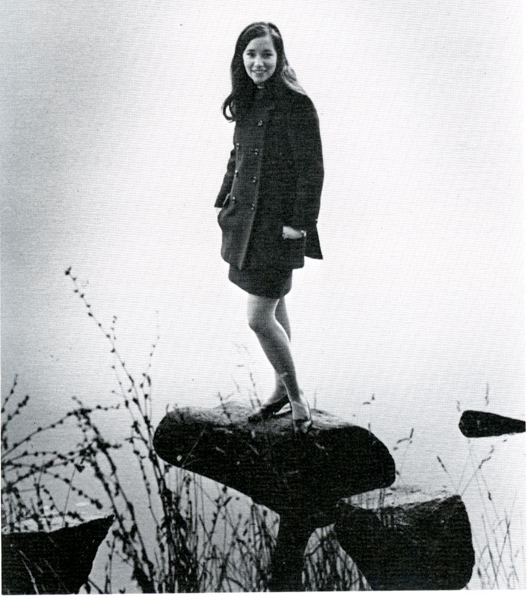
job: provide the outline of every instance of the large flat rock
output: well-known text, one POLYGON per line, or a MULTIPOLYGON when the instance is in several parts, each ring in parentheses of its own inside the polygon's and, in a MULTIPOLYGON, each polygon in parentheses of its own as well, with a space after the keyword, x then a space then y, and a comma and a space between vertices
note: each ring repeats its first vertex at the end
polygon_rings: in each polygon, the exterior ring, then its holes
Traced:
POLYGON ((307 435, 300 437, 293 435, 290 412, 256 423, 249 423, 250 405, 237 401, 230 401, 215 408, 207 409, 189 407, 176 409, 165 416, 157 428, 154 439, 154 447, 159 456, 171 464, 203 475, 237 490, 281 514, 303 511, 308 514, 333 512, 336 502, 342 498, 391 485, 395 478, 395 464, 386 446, 369 431, 324 411, 312 410, 314 426, 307 435))

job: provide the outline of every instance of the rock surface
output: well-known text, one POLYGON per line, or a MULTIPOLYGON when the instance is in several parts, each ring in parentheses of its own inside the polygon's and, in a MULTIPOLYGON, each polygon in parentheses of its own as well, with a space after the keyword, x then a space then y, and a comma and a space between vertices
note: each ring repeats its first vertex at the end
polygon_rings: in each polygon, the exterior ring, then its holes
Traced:
POLYGON ((113 516, 97 519, 72 527, 63 528, 52 532, 30 532, 2 534, 2 594, 56 594, 77 593, 88 578, 94 558, 112 523, 113 516))
POLYGON ((373 590, 450 590, 463 588, 470 581, 474 564, 474 555, 470 524, 465 506, 459 496, 433 499, 429 501, 375 509, 366 509, 343 503, 339 504, 339 515, 334 529, 341 546, 353 559, 373 590))
POLYGON ((154 439, 155 451, 167 462, 205 476, 238 490, 260 503, 281 514, 296 513, 297 518, 300 512, 316 517, 318 513, 322 514, 321 526, 331 523, 336 502, 342 498, 391 485, 395 478, 395 464, 386 446, 369 431, 320 410, 312 410, 314 425, 307 435, 298 438, 293 434, 290 412, 256 423, 248 423, 251 407, 243 402, 231 401, 212 409, 188 408, 176 409, 165 416, 157 428, 154 439))

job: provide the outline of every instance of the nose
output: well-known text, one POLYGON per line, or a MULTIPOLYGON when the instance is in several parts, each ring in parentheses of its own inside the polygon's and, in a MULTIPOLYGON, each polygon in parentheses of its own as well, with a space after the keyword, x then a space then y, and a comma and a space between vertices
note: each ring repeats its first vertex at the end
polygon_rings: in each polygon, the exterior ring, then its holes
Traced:
POLYGON ((257 55, 254 60, 254 65, 257 66, 263 66, 263 61, 261 57, 262 56, 257 55))

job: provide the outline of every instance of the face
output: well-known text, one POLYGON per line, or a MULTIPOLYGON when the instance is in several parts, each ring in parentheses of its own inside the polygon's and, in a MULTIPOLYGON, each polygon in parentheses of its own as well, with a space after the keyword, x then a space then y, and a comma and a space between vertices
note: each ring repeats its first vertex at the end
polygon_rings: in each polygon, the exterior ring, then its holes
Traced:
POLYGON ((255 38, 248 44, 243 53, 243 59, 245 70, 248 75, 256 85, 262 84, 268 80, 275 72, 277 64, 277 54, 270 36, 264 37, 255 38))

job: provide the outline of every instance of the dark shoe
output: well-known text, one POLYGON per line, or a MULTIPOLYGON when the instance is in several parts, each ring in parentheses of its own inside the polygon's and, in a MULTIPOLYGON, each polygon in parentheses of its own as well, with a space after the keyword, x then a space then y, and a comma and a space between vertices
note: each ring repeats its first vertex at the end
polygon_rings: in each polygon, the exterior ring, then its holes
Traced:
POLYGON ((310 407, 306 399, 301 395, 301 402, 291 402, 292 412, 292 417, 293 429, 295 434, 305 434, 309 431, 313 424, 311 414, 310 407))
POLYGON ((281 410, 289 402, 288 395, 285 395, 278 400, 271 402, 266 403, 249 415, 248 420, 251 422, 257 422, 272 416, 281 410))

